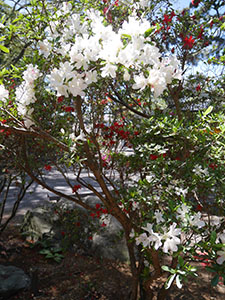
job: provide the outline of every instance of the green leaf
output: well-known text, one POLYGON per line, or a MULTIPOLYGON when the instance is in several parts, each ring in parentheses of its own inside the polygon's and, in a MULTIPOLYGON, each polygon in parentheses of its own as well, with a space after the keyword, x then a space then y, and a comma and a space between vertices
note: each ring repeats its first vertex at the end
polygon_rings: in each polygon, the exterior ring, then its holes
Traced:
POLYGON ((171 272, 170 271, 169 267, 164 265, 163 267, 162 265, 162 269, 165 271, 171 272))
POLYGON ((122 38, 126 38, 131 39, 131 35, 127 34, 122 34, 122 38))
POLYGON ((210 237, 210 241, 213 245, 215 243, 217 236, 216 232, 214 231, 212 231, 210 237))
POLYGON ((162 268, 163 270, 171 273, 171 274, 175 274, 175 270, 172 269, 167 266, 163 265, 165 266, 162 266, 162 268))
POLYGON ((176 277, 176 284, 179 289, 183 288, 182 287, 182 284, 180 278, 180 277, 178 274, 176 277))
POLYGON ((166 285, 165 289, 169 289, 172 284, 174 279, 176 275, 177 274, 172 274, 174 275, 169 276, 167 283, 166 281, 166 285))
POLYGON ((216 286, 218 284, 219 280, 219 275, 218 274, 216 275, 212 278, 211 283, 212 286, 216 286))
POLYGON ((213 268, 206 266, 205 269, 210 272, 214 273, 215 271, 213 268))
POLYGON ((205 112, 203 113, 203 117, 204 117, 212 112, 213 108, 213 106, 209 106, 205 112))
POLYGON ((0 45, 0 50, 1 50, 6 53, 9 53, 9 49, 2 45, 0 45))
POLYGON ((154 26, 145 31, 144 36, 146 39, 150 34, 151 36, 151 34, 155 29, 157 27, 154 26))

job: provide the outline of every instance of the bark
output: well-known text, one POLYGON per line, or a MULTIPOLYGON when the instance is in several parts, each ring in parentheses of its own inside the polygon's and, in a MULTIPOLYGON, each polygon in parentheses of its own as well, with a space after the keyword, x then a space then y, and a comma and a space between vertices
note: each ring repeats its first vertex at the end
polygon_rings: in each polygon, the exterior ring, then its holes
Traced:
POLYGON ((173 88, 173 90, 168 84, 168 88, 171 96, 174 102, 176 108, 176 112, 177 114, 178 120, 182 120, 182 113, 181 111, 179 99, 180 99, 180 94, 183 87, 182 88, 182 83, 180 82, 178 87, 173 88))

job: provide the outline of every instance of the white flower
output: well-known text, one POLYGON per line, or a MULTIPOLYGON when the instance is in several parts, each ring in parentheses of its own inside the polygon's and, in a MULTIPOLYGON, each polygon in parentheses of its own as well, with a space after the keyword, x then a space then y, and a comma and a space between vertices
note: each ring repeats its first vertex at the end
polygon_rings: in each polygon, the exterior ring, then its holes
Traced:
POLYGON ((188 191, 188 188, 184 189, 183 188, 175 187, 175 192, 178 196, 183 195, 183 197, 185 197, 188 191))
POLYGON ((221 220, 219 216, 211 216, 210 219, 210 224, 213 226, 219 227, 221 223, 221 220))
POLYGON ((141 74, 139 75, 135 75, 134 78, 135 84, 133 84, 132 88, 135 89, 140 89, 140 91, 144 89, 148 83, 148 80, 143 76, 145 75, 141 74))
POLYGON ((86 141, 86 139, 87 141, 86 136, 83 131, 81 131, 79 137, 78 135, 75 139, 75 141, 86 141))
POLYGON ((83 90, 86 89, 87 85, 83 79, 78 76, 72 79, 72 81, 69 81, 68 85, 68 89, 71 94, 76 97, 77 95, 84 96, 85 96, 85 94, 83 90))
POLYGON ((9 97, 9 93, 8 90, 5 89, 4 85, 0 85, 0 101, 1 101, 5 102, 8 97, 9 97))
POLYGON ((51 44, 46 40, 42 41, 41 40, 38 44, 39 48, 39 53, 44 55, 45 59, 46 58, 49 56, 51 49, 51 44))
POLYGON ((63 2, 61 9, 64 14, 70 13, 72 8, 72 4, 68 2, 63 2))
POLYGON ((162 218, 162 213, 158 210, 155 211, 155 216, 157 224, 161 222, 164 222, 165 221, 163 217, 162 218))
POLYGON ((200 177, 209 176, 209 173, 207 169, 206 168, 204 169, 203 170, 202 166, 198 165, 196 165, 194 169, 193 170, 193 171, 196 175, 200 177))
POLYGON ((36 65, 35 67, 31 64, 29 64, 27 68, 28 69, 23 72, 23 77, 24 81, 21 84, 21 85, 16 88, 16 93, 15 91, 16 96, 17 110, 19 115, 23 116, 24 120, 24 125, 28 128, 35 123, 30 119, 34 109, 28 107, 30 104, 35 102, 36 100, 34 86, 34 81, 41 75, 39 70, 36 65))
POLYGON ((151 241, 154 242, 155 242, 154 248, 156 249, 154 250, 158 250, 159 247, 162 246, 162 241, 161 243, 162 237, 163 236, 161 236, 157 233, 153 233, 151 237, 151 241))
POLYGON ((73 59, 73 61, 76 62, 75 67, 78 69, 80 69, 82 66, 84 70, 87 70, 88 68, 88 63, 89 63, 87 59, 83 54, 79 53, 75 56, 74 54, 73 59))
POLYGON ((5 28, 5 25, 1 23, 0 24, 0 28, 5 28))
POLYGON ((162 236, 162 239, 166 239, 165 240, 163 247, 163 252, 166 253, 171 250, 172 252, 176 252, 178 249, 177 245, 181 243, 180 238, 176 237, 181 234, 181 230, 180 228, 176 228, 177 223, 173 223, 170 227, 169 231, 162 236))
POLYGON ((117 61, 117 55, 119 51, 119 50, 123 48, 123 44, 119 35, 113 32, 112 31, 110 38, 109 40, 109 36, 107 41, 102 42, 102 49, 99 54, 99 57, 104 60, 112 63, 116 63, 117 61))
POLYGON ((225 230, 223 230, 223 232, 218 234, 218 240, 219 238, 224 245, 225 243, 225 230))
POLYGON ((116 76, 116 74, 117 66, 115 66, 109 63, 107 63, 102 69, 102 74, 101 72, 102 77, 111 76, 113 78, 117 77, 116 76))
POLYGON ((139 208, 139 203, 135 201, 132 201, 132 208, 134 211, 139 208))
POLYGON ((154 248, 157 250, 162 244, 161 240, 162 238, 159 234, 154 232, 152 228, 153 226, 153 224, 147 223, 147 227, 142 227, 142 229, 146 230, 149 234, 148 240, 149 244, 149 245, 155 243, 154 248))
POLYGON ((190 224, 193 226, 198 226, 196 227, 201 228, 205 226, 205 222, 202 220, 201 219, 201 214, 199 211, 198 213, 191 217, 190 220, 190 224))
POLYGON ((151 86, 154 91, 154 96, 155 98, 159 97, 166 88, 167 86, 166 80, 164 75, 165 75, 164 73, 159 70, 161 69, 150 69, 149 71, 149 75, 147 81, 147 83, 151 86))
POLYGON ((85 82, 89 85, 90 84, 93 82, 97 82, 97 72, 95 69, 92 73, 92 71, 86 72, 85 82))
POLYGON ((219 256, 216 261, 217 263, 221 265, 225 260, 225 247, 223 247, 222 250, 218 251, 217 252, 218 257, 219 256))
POLYGON ((152 230, 153 224, 147 223, 147 226, 146 227, 142 227, 142 229, 143 229, 149 233, 151 235, 153 232, 153 228, 152 230))
POLYGON ((186 214, 189 213, 190 210, 189 207, 184 204, 183 204, 177 209, 176 213, 177 211, 178 217, 179 217, 183 220, 186 219, 186 214))
POLYGON ((22 82, 22 84, 16 88, 15 95, 16 93, 16 102, 22 104, 24 106, 28 105, 35 102, 36 100, 35 94, 34 92, 33 85, 27 84, 24 82, 22 82))
POLYGON ((155 179, 155 174, 154 173, 150 173, 150 174, 146 176, 146 180, 150 183, 155 179))
POLYGON ((146 19, 145 21, 138 19, 133 15, 131 16, 129 16, 128 21, 125 21, 122 26, 122 27, 119 31, 119 33, 120 35, 125 34, 129 35, 133 37, 140 35, 143 35, 148 28, 149 30, 149 23, 146 19))
POLYGON ((27 67, 27 71, 26 69, 23 73, 23 77, 24 81, 28 84, 33 84, 34 81, 40 76, 40 72, 37 66, 34 67, 32 64, 29 64, 27 67))
POLYGON ((140 7, 143 8, 144 8, 148 7, 149 3, 149 0, 140 0, 139 3, 140 7))
POLYGON ((150 241, 146 233, 142 233, 139 237, 136 238, 136 243, 137 245, 142 244, 143 244, 144 247, 146 247, 150 245, 150 241))
POLYGON ((125 81, 129 81, 130 80, 130 76, 129 72, 125 69, 124 76, 123 74, 123 78, 125 81))

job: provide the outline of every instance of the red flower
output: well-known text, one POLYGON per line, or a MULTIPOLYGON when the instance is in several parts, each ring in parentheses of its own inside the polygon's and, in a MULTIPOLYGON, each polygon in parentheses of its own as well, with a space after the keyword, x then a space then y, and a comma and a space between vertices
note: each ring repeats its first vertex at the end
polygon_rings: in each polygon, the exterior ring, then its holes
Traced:
POLYGON ((178 157, 175 157, 174 160, 181 161, 181 159, 178 155, 178 157))
POLYGON ((50 165, 46 165, 44 166, 45 170, 50 171, 51 171, 52 167, 50 165))
POLYGON ((79 185, 74 185, 72 189, 73 194, 74 193, 78 191, 77 190, 81 188, 81 185, 77 184, 79 185))
POLYGON ((165 14, 164 15, 163 23, 167 23, 166 24, 170 23, 175 15, 174 11, 171 11, 173 12, 169 15, 165 14))
POLYGON ((65 96, 60 96, 60 98, 59 96, 57 100, 59 104, 60 103, 63 101, 64 97, 65 96))
POLYGON ((188 37, 185 37, 183 43, 184 41, 184 48, 187 49, 192 49, 195 41, 192 37, 191 35, 188 39, 188 37))
POLYGON ((102 204, 97 203, 96 205, 96 209, 100 209, 101 205, 102 204))
POLYGON ((198 204, 196 207, 197 212, 198 211, 202 211, 203 209, 202 205, 198 204))
POLYGON ((155 160, 159 157, 157 155, 151 154, 150 153, 150 158, 151 160, 155 160))
POLYGON ((192 0, 191 2, 194 7, 197 7, 200 2, 200 0, 192 0))
POLYGON ((199 91, 201 91, 201 87, 199 83, 196 88, 197 93, 199 91))
POLYGON ((63 230, 61 233, 62 236, 65 236, 65 232, 63 230))
POLYGON ((209 166, 209 167, 214 170, 219 166, 213 163, 210 163, 209 166))
POLYGON ((69 106, 65 106, 67 107, 64 107, 64 110, 67 112, 74 112, 74 107, 69 106))
POLYGON ((103 222, 101 225, 101 227, 106 227, 107 225, 103 222))
POLYGON ((8 121, 6 120, 2 120, 1 123, 4 124, 8 121))
POLYGON ((88 237, 89 240, 93 240, 93 237, 91 236, 88 237))

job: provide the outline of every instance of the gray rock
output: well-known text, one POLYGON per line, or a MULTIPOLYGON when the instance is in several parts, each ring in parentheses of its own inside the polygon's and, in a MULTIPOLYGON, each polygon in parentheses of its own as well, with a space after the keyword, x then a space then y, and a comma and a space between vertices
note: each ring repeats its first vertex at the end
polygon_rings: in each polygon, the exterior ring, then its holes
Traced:
POLYGON ((113 260, 117 260, 123 262, 129 262, 129 255, 123 230, 119 222, 112 216, 108 216, 106 221, 104 222, 108 225, 107 226, 103 228, 98 232, 93 235, 92 245, 91 248, 94 254, 99 256, 102 257, 113 260))
POLYGON ((52 231, 54 221, 56 217, 54 213, 54 210, 49 208, 39 207, 41 208, 36 208, 32 211, 28 211, 24 217, 21 227, 21 233, 26 234, 27 238, 31 239, 34 241, 36 241, 44 236, 44 234, 48 234, 52 231))
MULTIPOLYGON (((82 223, 83 229, 81 226, 80 230, 87 233, 86 241, 82 239, 81 242, 84 248, 88 248, 88 252, 95 255, 109 259, 118 260, 124 262, 129 262, 129 257, 126 242, 121 225, 113 216, 108 215, 100 218, 101 219, 95 218, 93 219, 87 215, 87 218, 84 219, 82 223), (96 232, 92 232, 92 242, 87 239, 93 227, 89 225, 94 222, 94 228, 96 228, 96 232), (103 222, 108 226, 105 227, 100 227, 103 222)), ((78 206, 72 202, 61 198, 56 205, 52 204, 47 207, 37 208, 32 211, 28 211, 24 218, 21 228, 21 231, 27 235, 35 241, 44 237, 45 237, 51 240, 51 246, 61 247, 60 239, 62 239, 61 232, 64 231, 63 224, 59 224, 57 221, 57 216, 54 212, 57 207, 66 211, 76 209, 74 210, 84 211, 85 209, 78 206)), ((98 197, 94 196, 84 196, 84 202, 95 208, 96 204, 101 203, 98 197)), ((77 244, 73 246, 76 248, 77 244)))
POLYGON ((6 299, 16 293, 22 289, 27 289, 30 285, 30 278, 26 275, 22 269, 12 266, 8 266, 0 265, 0 299, 2 300, 6 299))

